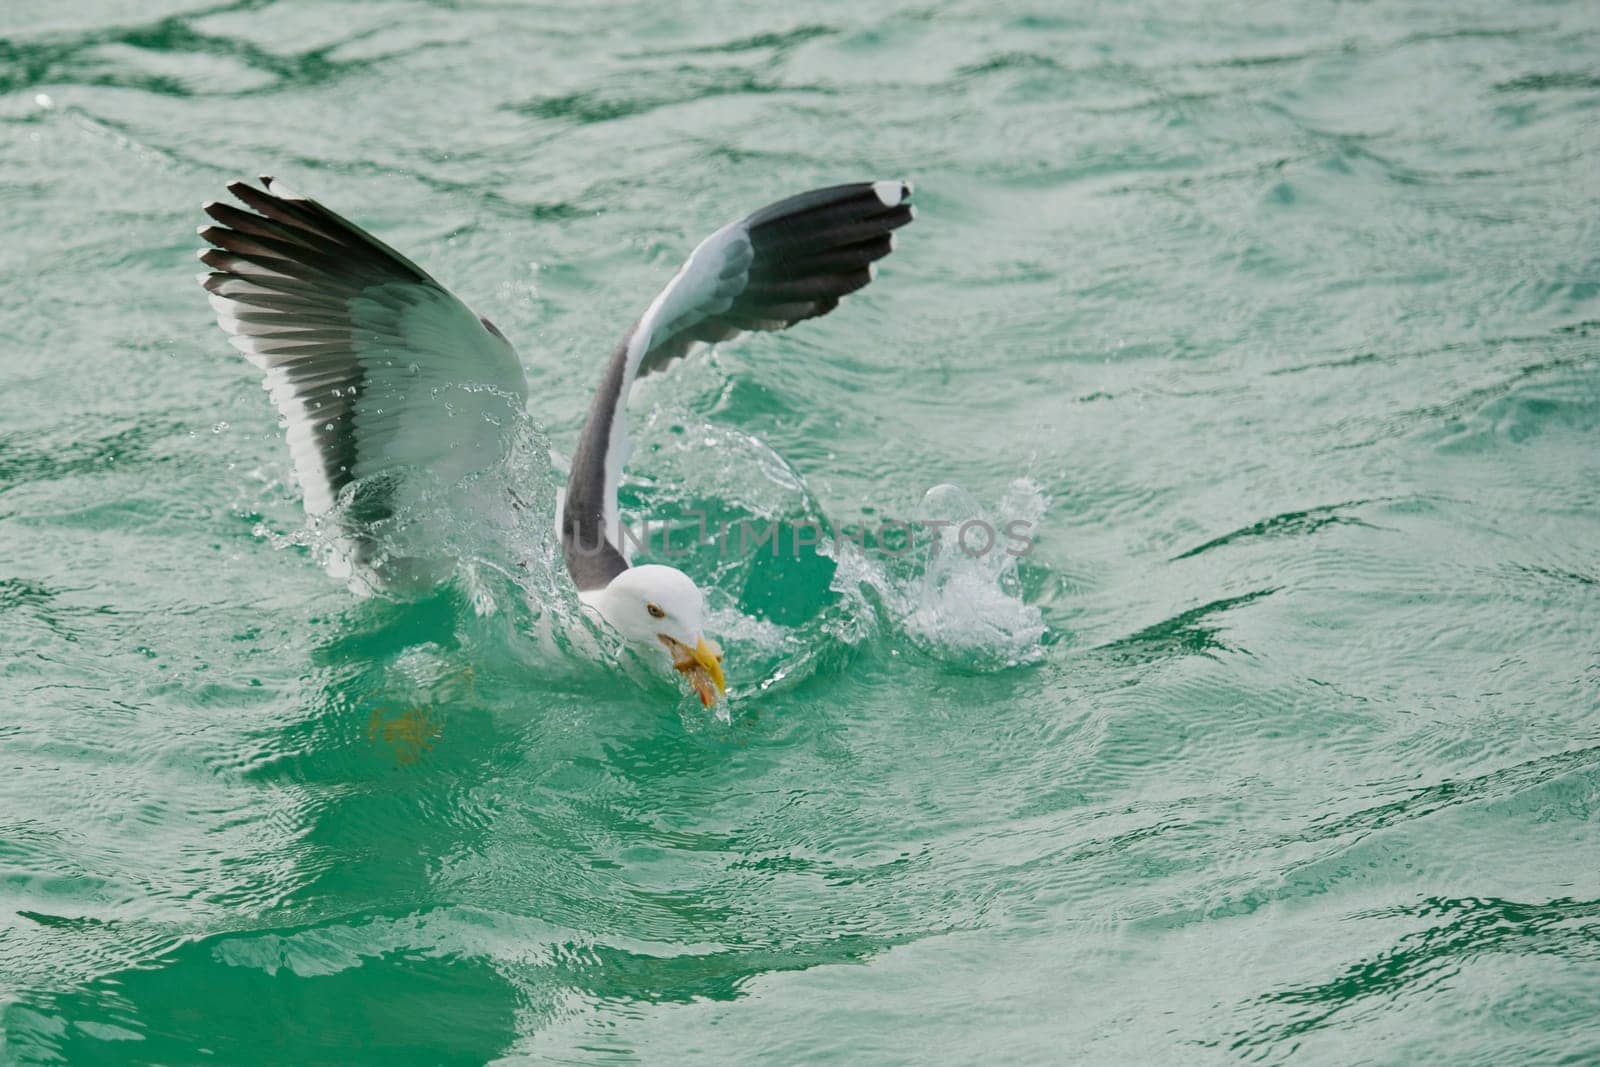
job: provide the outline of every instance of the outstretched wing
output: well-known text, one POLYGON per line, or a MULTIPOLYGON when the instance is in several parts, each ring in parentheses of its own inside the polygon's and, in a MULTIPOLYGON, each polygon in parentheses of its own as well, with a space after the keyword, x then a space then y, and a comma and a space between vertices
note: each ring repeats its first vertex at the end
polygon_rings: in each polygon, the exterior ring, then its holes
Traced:
POLYGON ((563 543, 569 570, 580 590, 601 588, 629 565, 618 546, 617 488, 628 448, 623 410, 634 380, 683 356, 695 342, 716 343, 748 330, 778 330, 833 310, 843 296, 867 285, 874 275, 875 262, 893 250, 893 231, 914 219, 909 183, 879 180, 814 190, 780 201, 722 228, 703 241, 653 301, 609 361, 574 454, 561 520, 563 543))
POLYGON ((199 231, 211 246, 199 256, 213 270, 199 278, 231 343, 265 374, 265 386, 286 422, 288 443, 308 514, 331 511, 347 485, 365 479, 340 516, 359 540, 360 527, 393 514, 399 480, 370 476, 422 467, 449 484, 500 459, 515 419, 523 411, 528 388, 516 353, 500 332, 402 255, 313 200, 300 196, 272 178, 262 178, 263 190, 238 181, 227 187, 246 207, 213 202, 203 208, 216 223, 199 231))

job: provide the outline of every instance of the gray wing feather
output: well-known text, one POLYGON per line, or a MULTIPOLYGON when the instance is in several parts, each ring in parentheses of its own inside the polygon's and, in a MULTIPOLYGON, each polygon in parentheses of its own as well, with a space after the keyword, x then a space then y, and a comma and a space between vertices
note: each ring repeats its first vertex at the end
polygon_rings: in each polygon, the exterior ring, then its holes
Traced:
POLYGON ((875 262, 893 250, 893 231, 914 219, 910 185, 896 180, 848 184, 815 190, 780 201, 720 229, 701 242, 631 330, 607 364, 574 453, 560 526, 569 570, 580 591, 602 587, 629 565, 618 544, 617 488, 628 451, 624 409, 633 381, 684 356, 695 343, 719 343, 747 330, 775 331, 833 310, 842 297, 871 282, 875 262))
POLYGON ((347 486, 359 481, 371 489, 342 510, 341 518, 352 531, 392 513, 399 478, 372 478, 408 467, 425 467, 443 479, 457 479, 500 458, 514 418, 525 405, 527 385, 516 353, 500 333, 410 260, 328 209, 266 177, 261 190, 239 181, 228 188, 247 208, 213 202, 204 208, 215 223, 199 231, 211 246, 199 255, 212 270, 199 278, 231 343, 265 374, 265 386, 286 422, 288 442, 309 514, 332 510, 347 486))

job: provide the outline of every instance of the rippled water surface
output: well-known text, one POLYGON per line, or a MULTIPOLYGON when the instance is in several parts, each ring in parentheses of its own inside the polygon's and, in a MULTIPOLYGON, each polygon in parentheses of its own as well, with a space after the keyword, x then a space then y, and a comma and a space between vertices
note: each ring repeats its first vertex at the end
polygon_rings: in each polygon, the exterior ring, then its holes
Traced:
POLYGON ((1592 3, 676 4, 68 0, 0 9, 0 1057, 13 1062, 1229 1062, 1592 1062, 1600 1053, 1600 14, 1592 3), (459 577, 422 601, 358 600, 319 567, 271 407, 193 285, 199 204, 251 174, 273 173, 357 219, 426 266, 516 341, 534 393, 511 473, 531 499, 525 517, 454 514, 459 577), (926 517, 1035 519, 1036 545, 1018 564, 809 550, 777 560, 695 547, 686 567, 711 588, 735 694, 724 722, 669 685, 553 638, 574 612, 549 550, 550 494, 609 349, 700 235, 788 191, 892 175, 915 180, 919 215, 873 285, 826 319, 724 346, 639 389, 626 507, 638 512, 850 522, 926 517))

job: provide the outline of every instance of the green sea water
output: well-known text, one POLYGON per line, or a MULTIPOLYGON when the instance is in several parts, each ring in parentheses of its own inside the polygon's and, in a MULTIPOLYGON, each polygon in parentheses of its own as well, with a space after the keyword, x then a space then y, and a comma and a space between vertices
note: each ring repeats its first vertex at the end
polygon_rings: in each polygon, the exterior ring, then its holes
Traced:
POLYGON ((1600 1061, 1600 15, 1593 2, 1154 3, 612 3, 6 0, 0 28, 0 1061, 19 1063, 1582 1063, 1600 1061), (194 284, 200 203, 261 172, 324 200, 421 263, 517 344, 533 395, 508 472, 529 500, 524 514, 452 514, 456 577, 424 599, 357 598, 320 568, 273 409, 194 284), (817 185, 882 176, 913 179, 919 214, 872 285, 825 319, 724 345, 639 388, 625 506, 631 513, 832 524, 927 518, 1029 521, 1033 548, 1018 560, 823 547, 725 554, 678 522, 728 650, 728 715, 584 642, 548 533, 553 494, 605 356, 699 237, 774 198, 817 185))

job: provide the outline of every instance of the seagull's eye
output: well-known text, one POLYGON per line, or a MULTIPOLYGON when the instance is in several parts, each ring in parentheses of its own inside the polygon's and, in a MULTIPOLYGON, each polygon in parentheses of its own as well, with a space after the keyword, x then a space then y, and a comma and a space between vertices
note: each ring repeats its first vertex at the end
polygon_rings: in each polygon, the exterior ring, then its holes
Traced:
POLYGON ((664 610, 658 605, 652 602, 646 604, 646 609, 650 616, 657 619, 662 619, 665 615, 664 610))

